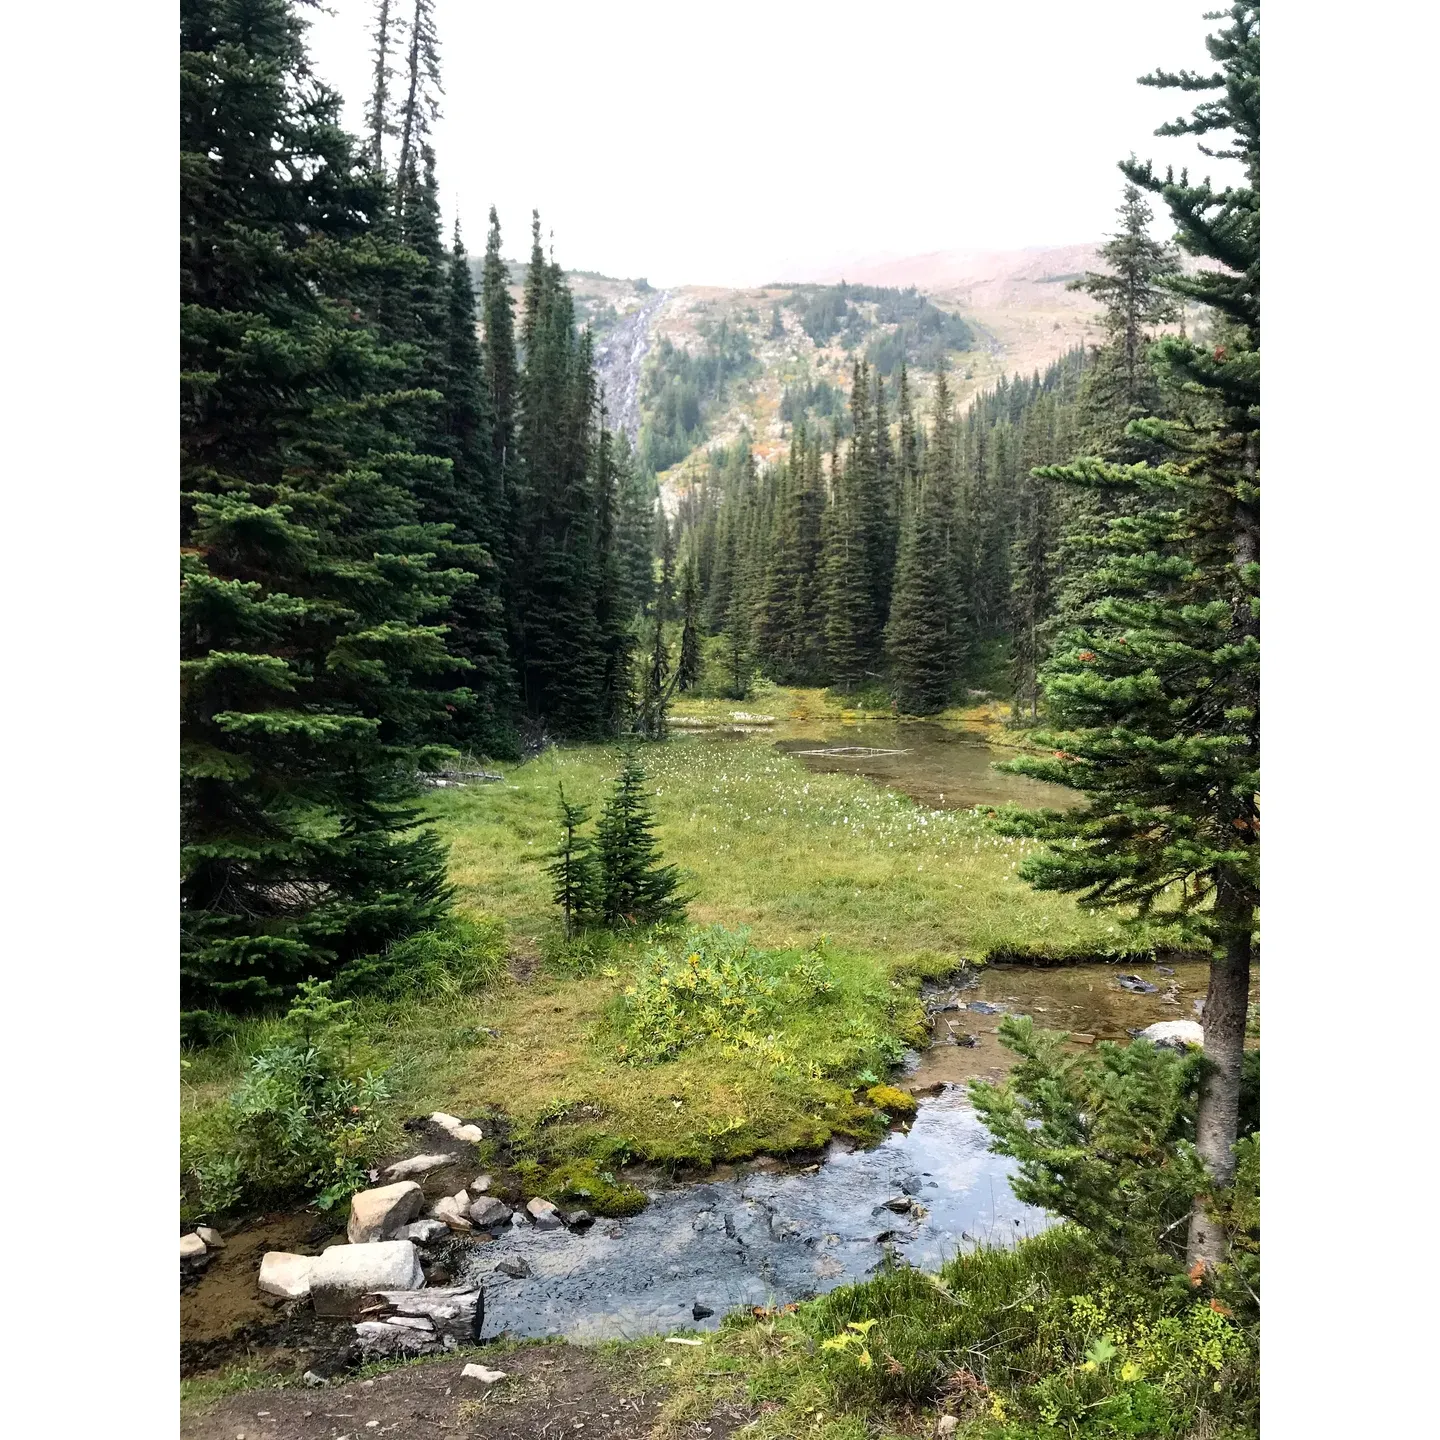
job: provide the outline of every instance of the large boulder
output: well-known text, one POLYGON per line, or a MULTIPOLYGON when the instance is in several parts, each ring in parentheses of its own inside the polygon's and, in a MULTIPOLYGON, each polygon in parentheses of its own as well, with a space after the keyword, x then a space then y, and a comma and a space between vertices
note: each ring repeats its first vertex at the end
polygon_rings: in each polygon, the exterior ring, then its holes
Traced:
POLYGON ((390 1239, 403 1227, 419 1216, 424 1204, 424 1192, 415 1181, 402 1181, 395 1184, 359 1192, 353 1196, 347 1234, 351 1244, 362 1244, 390 1239))
POLYGON ((1154 1045, 1183 1050, 1187 1046, 1203 1046, 1203 1028, 1198 1022, 1187 1020, 1175 1020, 1154 1023, 1140 1031, 1136 1038, 1150 1041, 1154 1045))
POLYGON ((471 1202, 467 1213, 470 1220, 477 1228, 487 1229, 498 1227, 510 1221, 512 1212, 504 1203, 492 1196, 482 1196, 471 1202))
POLYGON ((317 1315, 348 1315, 360 1296, 381 1291, 416 1290, 423 1288, 425 1279, 414 1243, 406 1240, 331 1246, 315 1259, 310 1275, 310 1293, 317 1315))
POLYGON ((430 1327, 416 1328, 412 1322, 388 1321, 363 1321, 354 1326, 358 1346, 365 1358, 391 1358, 396 1356, 435 1353, 444 1348, 442 1338, 430 1327))
POLYGON ((311 1274, 316 1258, 283 1252, 267 1252, 262 1259, 258 1282, 261 1291, 287 1299, 300 1299, 310 1295, 311 1274))

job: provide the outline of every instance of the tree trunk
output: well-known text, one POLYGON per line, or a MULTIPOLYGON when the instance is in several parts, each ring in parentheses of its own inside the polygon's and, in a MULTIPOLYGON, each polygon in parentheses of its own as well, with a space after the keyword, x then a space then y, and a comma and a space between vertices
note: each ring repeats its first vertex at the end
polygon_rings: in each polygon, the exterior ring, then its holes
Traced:
MULTIPOLYGON (((1215 1186, 1229 1186, 1234 1176, 1240 1088, 1249 994, 1253 899, 1231 877, 1221 876, 1218 885, 1214 912, 1225 928, 1224 954, 1212 958, 1203 1021, 1206 1073, 1202 1081, 1196 1121, 1196 1148, 1215 1186)), ((1206 1210, 1203 1199, 1196 1198, 1188 1232, 1187 1259, 1192 1266, 1201 1261, 1208 1270, 1225 1260, 1226 1240, 1222 1230, 1206 1210)))

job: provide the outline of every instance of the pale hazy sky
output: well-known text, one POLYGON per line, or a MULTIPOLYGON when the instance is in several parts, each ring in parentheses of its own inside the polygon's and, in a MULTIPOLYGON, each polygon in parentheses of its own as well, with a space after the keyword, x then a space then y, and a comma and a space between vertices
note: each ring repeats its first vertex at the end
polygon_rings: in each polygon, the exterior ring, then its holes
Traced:
MULTIPOLYGON (((435 141, 446 221, 458 211, 471 249, 482 246, 488 205, 498 205, 507 255, 527 250, 530 209, 538 207, 561 266, 674 283, 759 284, 862 258, 1080 242, 1110 231, 1122 181, 1114 163, 1128 153, 1220 174, 1188 141, 1153 137, 1154 126, 1190 108, 1196 97, 1138 86, 1134 77, 1155 68, 1211 68, 1203 44, 1209 0, 963 0, 854 4, 847 0, 736 0, 723 6, 622 0, 585 4, 484 4, 474 0, 436 0, 446 92, 435 141)), ((347 124, 362 129, 373 0, 329 0, 329 14, 315 14, 309 41, 316 68, 346 99, 347 124)))

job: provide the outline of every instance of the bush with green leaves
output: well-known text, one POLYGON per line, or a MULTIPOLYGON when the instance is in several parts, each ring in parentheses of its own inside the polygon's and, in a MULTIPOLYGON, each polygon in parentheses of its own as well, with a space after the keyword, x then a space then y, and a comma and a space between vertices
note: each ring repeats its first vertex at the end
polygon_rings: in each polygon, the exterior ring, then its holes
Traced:
POLYGON ((356 1054, 349 1018, 350 1001, 333 999, 330 982, 305 981, 286 1016, 284 1035, 253 1056, 241 1083, 226 1101, 205 1111, 182 1138, 182 1163, 186 1192, 181 1209, 189 1216, 216 1216, 242 1208, 312 1200, 326 1209, 365 1185, 365 1172, 391 1140, 386 1104, 392 1094, 384 1073, 364 1066, 356 1054))
MULTIPOLYGON (((1018 1198, 1079 1223, 1120 1265, 1186 1293, 1191 1283, 1183 1268, 1187 1224, 1194 1197, 1212 1189, 1194 1146, 1195 1116, 1204 1059, 1197 1049, 1183 1054, 1139 1040, 1127 1045, 1105 1042, 1077 1054, 1067 1050, 1065 1033, 1036 1030, 1030 1017, 1005 1017, 998 1032, 1020 1061, 1002 1083, 972 1082, 970 1095, 994 1138, 992 1148, 1020 1162, 1011 1186, 1018 1198)), ((1211 1194, 1212 1207, 1226 1218, 1230 1262, 1211 1278, 1226 1299, 1249 1308, 1258 1285, 1258 1133, 1244 1137, 1244 1162, 1234 1187, 1211 1194)), ((1252 1052, 1241 1128, 1248 1132, 1258 1121, 1258 1054, 1252 1052)))
POLYGON ((680 943, 657 946, 648 953, 624 994, 625 1031, 619 1054, 642 1064, 669 1060, 693 1045, 713 1040, 734 1051, 752 1052, 773 1064, 786 1065, 796 1058, 784 1035, 786 1011, 806 1010, 827 1002, 836 986, 825 960, 823 940, 799 958, 754 948, 747 930, 731 931, 720 925, 689 931, 680 943))

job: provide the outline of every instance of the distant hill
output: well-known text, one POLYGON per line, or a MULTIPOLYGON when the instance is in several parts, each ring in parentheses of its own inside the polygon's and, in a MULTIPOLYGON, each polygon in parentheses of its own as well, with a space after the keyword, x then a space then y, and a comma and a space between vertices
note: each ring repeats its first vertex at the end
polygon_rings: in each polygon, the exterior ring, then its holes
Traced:
MULTIPOLYGON (((1010 251, 956 251, 867 261, 790 276, 785 282, 747 289, 685 285, 661 291, 641 280, 609 277, 586 271, 567 271, 580 322, 592 325, 609 414, 625 428, 673 492, 709 446, 732 442, 747 432, 762 458, 783 453, 796 418, 843 429, 852 366, 857 357, 882 370, 891 396, 902 355, 922 406, 942 359, 961 406, 1004 375, 1037 371, 1074 346, 1099 342, 1098 307, 1086 294, 1068 289, 1068 281, 1097 266, 1096 242, 1010 251)), ((519 299, 526 266, 510 261, 512 284, 519 299)))

